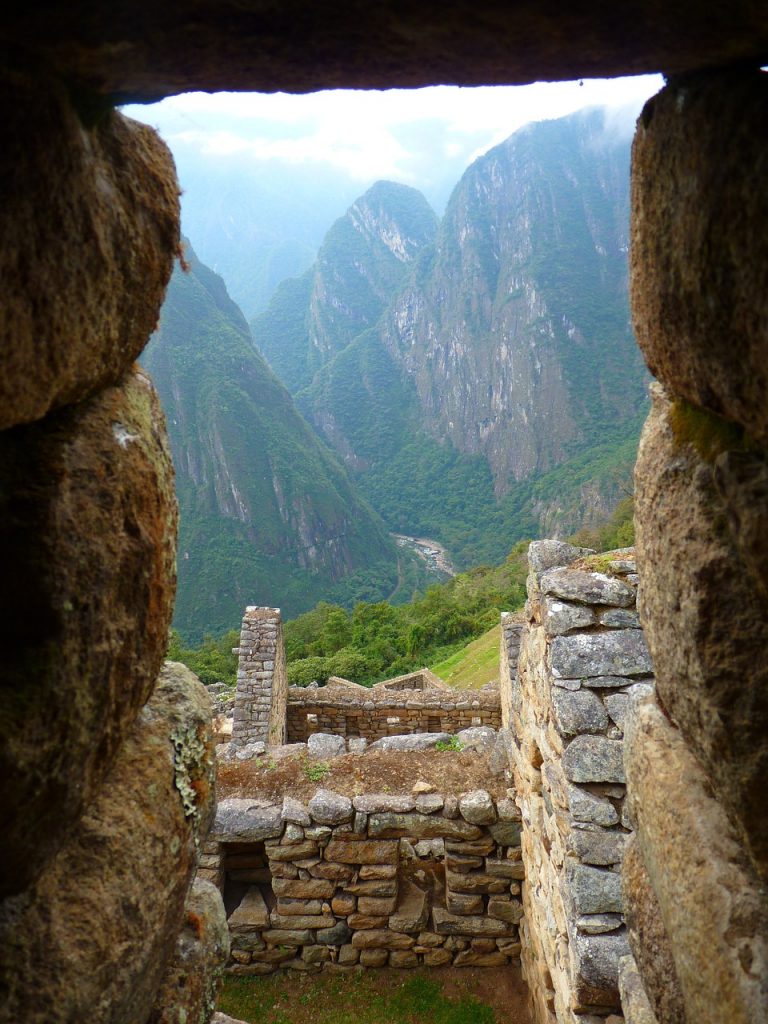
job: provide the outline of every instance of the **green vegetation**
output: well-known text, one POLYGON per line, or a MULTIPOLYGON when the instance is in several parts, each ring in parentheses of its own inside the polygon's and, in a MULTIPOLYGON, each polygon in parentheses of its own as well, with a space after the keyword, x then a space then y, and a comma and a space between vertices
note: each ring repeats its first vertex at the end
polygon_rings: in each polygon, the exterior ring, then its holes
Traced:
POLYGON ((670 411, 670 423, 677 445, 690 444, 705 462, 713 463, 717 456, 728 450, 759 450, 750 441, 743 427, 706 410, 697 407, 683 399, 677 399, 672 403, 670 411))
POLYGON ((630 496, 623 499, 617 506, 609 521, 603 525, 592 528, 584 528, 580 530, 570 538, 573 543, 579 546, 592 548, 599 552, 633 546, 635 541, 634 520, 634 499, 630 496))
POLYGON ((440 740, 435 745, 435 749, 440 752, 446 752, 450 751, 459 752, 464 749, 464 744, 460 741, 456 735, 452 735, 449 740, 445 741, 440 740))
POLYGON ((496 626, 449 657, 436 663, 432 663, 428 667, 447 683, 457 689, 478 689, 490 682, 497 679, 499 670, 500 626, 496 626))
POLYGON ((225 682, 231 685, 235 685, 238 659, 232 650, 239 645, 239 631, 232 629, 217 639, 207 635, 198 648, 186 646, 176 629, 171 631, 167 656, 169 660, 181 662, 188 666, 204 684, 219 682, 225 682))
POLYGON ((302 771, 307 780, 313 782, 320 782, 330 770, 330 766, 327 762, 321 761, 313 762, 305 761, 302 766, 302 771))
POLYGON ((494 1024, 496 1017, 491 1007, 472 996, 450 997, 443 994, 441 982, 420 973, 413 973, 403 980, 400 974, 395 982, 389 972, 370 971, 351 975, 320 975, 287 980, 279 974, 266 977, 225 977, 217 1008, 225 1013, 253 1024, 494 1024))
POLYGON ((481 566, 432 587, 408 604, 396 606, 383 602, 357 604, 352 611, 325 602, 284 625, 289 682, 293 685, 305 685, 314 680, 321 682, 331 675, 339 675, 366 685, 431 664, 439 664, 496 625, 500 611, 518 608, 525 599, 526 552, 527 542, 518 543, 503 564, 497 567, 481 566))

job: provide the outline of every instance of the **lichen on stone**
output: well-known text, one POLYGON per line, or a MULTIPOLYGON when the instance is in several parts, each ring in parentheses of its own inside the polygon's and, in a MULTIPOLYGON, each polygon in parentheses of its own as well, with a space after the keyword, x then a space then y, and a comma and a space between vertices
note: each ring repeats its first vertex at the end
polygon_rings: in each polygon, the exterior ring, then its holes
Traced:
POLYGON ((174 781, 182 801, 185 817, 199 817, 199 803, 202 784, 207 791, 208 785, 206 779, 209 767, 209 756, 206 742, 200 734, 202 730, 198 727, 187 726, 176 729, 171 735, 174 751, 174 781))

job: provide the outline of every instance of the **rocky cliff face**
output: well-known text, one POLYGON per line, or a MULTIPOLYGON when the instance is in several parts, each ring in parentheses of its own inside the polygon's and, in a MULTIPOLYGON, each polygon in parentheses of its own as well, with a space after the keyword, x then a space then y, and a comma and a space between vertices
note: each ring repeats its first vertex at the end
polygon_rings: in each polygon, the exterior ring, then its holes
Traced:
POLYGON ((460 452, 484 454, 491 466, 497 495, 507 492, 514 481, 525 480, 563 462, 576 448, 635 413, 642 399, 641 361, 631 333, 627 303, 628 143, 612 141, 604 132, 602 111, 592 111, 558 121, 530 125, 471 165, 455 190, 442 223, 429 273, 406 288, 392 307, 382 331, 382 341, 416 384, 423 424, 437 438, 449 440, 460 452))
POLYGON ((317 371, 367 329, 373 327, 404 283, 408 270, 421 251, 435 239, 438 221, 426 200, 416 189, 381 180, 369 189, 328 231, 313 268, 300 280, 284 283, 267 312, 253 321, 255 343, 292 393, 309 384, 317 371))
POLYGON ((179 573, 176 625, 188 635, 224 628, 236 620, 243 604, 271 602, 296 612, 331 594, 346 579, 353 597, 358 584, 389 591, 396 585, 396 553, 379 519, 356 495, 346 473, 298 414, 289 395, 253 347, 248 326, 218 277, 189 252, 190 272, 174 272, 158 328, 142 358, 156 381, 167 416, 181 511, 179 573))
MULTIPOLYGON (((443 539, 462 564, 503 556, 511 541, 521 536, 572 531, 615 503, 629 481, 645 400, 645 371, 631 331, 627 295, 629 144, 606 128, 604 111, 595 110, 527 127, 475 162, 457 185, 433 243, 425 230, 407 246, 387 207, 399 193, 377 185, 331 231, 315 268, 301 280, 288 283, 263 319, 257 340, 279 374, 286 374, 302 412, 354 472, 365 494, 392 528, 410 532, 422 530, 443 539)), ((411 223, 419 206, 408 191, 411 223)))

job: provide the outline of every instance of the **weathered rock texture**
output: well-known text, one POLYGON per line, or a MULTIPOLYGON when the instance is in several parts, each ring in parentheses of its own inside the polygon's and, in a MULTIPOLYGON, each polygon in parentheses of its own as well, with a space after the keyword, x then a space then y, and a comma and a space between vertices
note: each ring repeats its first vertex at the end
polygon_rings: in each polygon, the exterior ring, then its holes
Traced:
POLYGON ((756 68, 744 71, 711 73, 676 78, 647 104, 639 121, 633 150, 632 215, 632 301, 636 336, 652 372, 678 395, 739 425, 764 446, 768 441, 768 363, 765 354, 768 295, 765 278, 768 242, 764 226, 768 216, 768 194, 754 184, 768 176, 768 142, 764 114, 768 101, 768 77, 756 68))
POLYGON ((286 715, 287 675, 280 609, 249 606, 245 612, 241 628, 237 681, 237 693, 234 712, 232 742, 235 748, 259 741, 278 746, 286 741, 286 715))
POLYGON ((84 399, 106 385, 116 383, 144 346, 153 328, 171 270, 179 231, 178 189, 171 153, 153 130, 104 107, 99 111, 74 108, 63 85, 5 72, 0 80, 0 108, 5 138, 5 156, 0 169, 0 194, 13 199, 0 207, 0 276, 3 282, 0 335, 4 340, 0 362, 0 429, 41 418, 52 408, 84 399))
POLYGON ((758 870, 768 878, 768 816, 764 813, 768 781, 768 592, 760 586, 761 576, 752 563, 768 556, 768 535, 764 529, 748 551, 741 542, 741 523, 750 524, 756 516, 768 522, 768 462, 760 452, 734 446, 733 434, 723 422, 668 396, 656 385, 653 408, 641 441, 637 467, 638 556, 644 567, 640 606, 656 670, 659 700, 711 778, 717 794, 740 831, 758 870), (737 463, 763 474, 766 484, 760 491, 731 484, 737 463))
POLYGON ((511 664, 500 680, 504 704, 510 708, 515 786, 523 824, 522 849, 526 880, 523 886, 522 960, 538 1023, 574 1024, 584 1014, 604 1015, 619 1009, 618 970, 620 958, 629 953, 622 904, 620 867, 628 832, 624 808, 623 725, 626 709, 638 691, 651 692, 650 660, 633 609, 636 588, 629 581, 635 567, 632 549, 592 557, 565 568, 557 566, 562 558, 571 560, 580 553, 562 544, 559 553, 550 542, 537 542, 530 546, 527 616, 517 667, 511 664))
POLYGON ((0 904, 0 1020, 11 1022, 145 1022, 183 922, 185 897, 196 867, 199 845, 208 830, 213 810, 215 764, 210 726, 210 703, 203 687, 186 667, 169 663, 161 674, 158 687, 125 740, 105 783, 67 844, 47 864, 37 884, 0 904))
POLYGON ((683 1018, 670 981, 670 963, 662 948, 649 951, 641 920, 648 914, 647 888, 635 885, 636 868, 629 872, 626 883, 629 919, 636 922, 630 933, 646 990, 661 1021, 686 1020, 706 1024, 727 1020, 736 1024, 755 1024, 768 1020, 768 917, 764 892, 740 841, 718 800, 713 797, 709 779, 687 745, 683 732, 674 727, 652 698, 636 707, 628 722, 625 754, 630 812, 636 828, 636 843, 662 920, 654 926, 666 933, 682 998, 683 1018))
POLYGON ((162 981, 148 1024, 207 1024, 215 1005, 219 979, 223 967, 229 956, 230 947, 226 916, 219 890, 210 882, 196 877, 187 898, 183 927, 178 937, 174 957, 162 981))
POLYGON ((406 8, 389 0, 376 5, 329 2, 313 8, 298 0, 274 6, 263 0, 220 0, 215 4, 187 2, 166 7, 118 2, 107 8, 92 3, 50 8, 43 20, 24 6, 9 11, 1 37, 12 46, 36 51, 61 74, 105 93, 145 100, 194 89, 281 90, 302 92, 326 88, 399 88, 442 83, 477 85, 636 74, 665 68, 673 71, 747 61, 758 67, 768 54, 768 36, 762 4, 738 0, 726 8, 715 0, 686 1, 661 7, 643 0, 628 0, 608 18, 599 7, 542 5, 534 0, 478 7, 467 0, 456 0, 449 6, 433 0, 406 8))
POLYGON ((164 421, 152 384, 142 371, 129 372, 120 383, 79 404, 61 410, 39 422, 0 432, 0 557, 6 582, 0 591, 0 627, 3 643, 3 686, 0 695, 0 718, 4 740, 0 754, 0 771, 6 780, 1 801, 4 837, 0 857, 0 895, 20 891, 35 877, 97 792, 127 733, 154 686, 167 643, 175 584, 176 503, 164 421))
POLYGON ((231 937, 230 974, 262 975, 280 968, 315 972, 332 965, 373 967, 459 966, 503 966, 520 956, 518 925, 524 912, 519 897, 522 872, 519 813, 512 799, 495 800, 485 789, 464 794, 455 807, 438 794, 430 794, 429 804, 412 794, 367 794, 351 799, 320 788, 306 806, 287 795, 282 806, 260 806, 258 800, 232 799, 221 802, 203 860, 205 876, 223 887, 231 937))

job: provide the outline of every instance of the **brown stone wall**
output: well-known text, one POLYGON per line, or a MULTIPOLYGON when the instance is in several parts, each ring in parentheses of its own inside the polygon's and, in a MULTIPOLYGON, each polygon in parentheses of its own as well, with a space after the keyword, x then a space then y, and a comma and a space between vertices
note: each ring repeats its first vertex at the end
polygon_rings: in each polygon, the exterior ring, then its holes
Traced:
POLYGON ((656 698, 643 703, 630 719, 625 754, 629 807, 637 830, 624 872, 625 909, 634 959, 622 988, 624 1013, 630 1024, 644 1021, 643 999, 660 1024, 768 1021, 768 904, 764 890, 768 871, 768 744, 768 463, 766 285, 766 191, 754 185, 768 170, 768 135, 765 118, 768 78, 756 70, 704 73, 673 80, 644 108, 633 148, 632 227, 632 304, 637 337, 649 365, 662 381, 653 387, 653 407, 641 440, 636 471, 637 556, 643 582, 638 603, 657 675, 656 698))
POLYGON ((585 1014, 601 1017, 619 1010, 619 962, 629 951, 623 914, 620 867, 629 829, 624 803, 623 728, 632 701, 652 690, 651 664, 635 607, 637 578, 632 548, 573 561, 580 551, 558 542, 542 541, 530 545, 527 615, 528 622, 522 638, 511 720, 515 785, 523 822, 522 853, 526 876, 523 892, 525 918, 521 930, 523 968, 538 1024, 575 1024, 585 1014))
POLYGON ((230 973, 256 976, 287 968, 306 972, 362 967, 503 966, 520 957, 519 924, 523 911, 519 896, 522 877, 519 812, 511 799, 494 800, 484 789, 467 793, 458 798, 435 794, 369 794, 352 799, 322 789, 305 805, 287 796, 281 805, 260 807, 251 800, 232 799, 221 802, 204 860, 206 877, 223 885, 232 947, 230 973))
POLYGON ((486 725, 498 729, 501 723, 501 710, 498 690, 474 691, 428 690, 349 689, 338 687, 315 688, 289 687, 288 692, 287 725, 288 742, 302 742, 315 732, 330 733, 342 736, 361 736, 371 741, 387 736, 423 732, 456 732, 472 726, 486 725))

